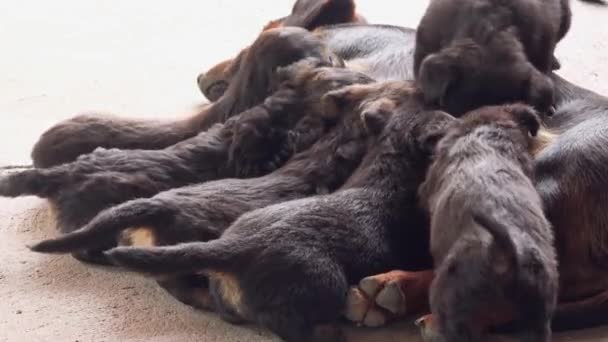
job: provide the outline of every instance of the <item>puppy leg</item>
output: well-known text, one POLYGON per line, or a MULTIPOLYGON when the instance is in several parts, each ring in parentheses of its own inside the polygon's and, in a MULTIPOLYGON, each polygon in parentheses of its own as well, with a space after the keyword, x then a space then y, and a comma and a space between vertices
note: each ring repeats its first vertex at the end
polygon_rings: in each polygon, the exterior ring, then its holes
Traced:
POLYGON ((553 329, 557 330, 578 329, 595 325, 605 324, 608 316, 608 289, 595 295, 583 298, 579 300, 559 303, 553 319, 553 329))
POLYGON ((208 311, 214 311, 215 309, 212 298, 209 292, 209 280, 203 275, 192 274, 188 275, 171 277, 168 276, 163 279, 156 280, 159 286, 168 292, 173 297, 182 303, 183 303, 196 309, 208 311))
POLYGON ((56 168, 47 170, 33 169, 11 174, 4 177, 0 178, 0 196, 11 197, 15 197, 32 195, 44 198, 50 198, 62 189, 64 183, 69 180, 68 173, 66 173, 64 168, 56 168))
POLYGON ((266 279, 270 282, 265 286, 258 282, 260 288, 245 289, 244 295, 261 325, 269 329, 286 341, 301 342, 338 342, 345 341, 342 330, 335 326, 345 305, 346 294, 348 289, 348 283, 342 269, 331 260, 313 260, 315 266, 295 265, 296 271, 289 274, 281 275, 279 279, 266 279))
POLYGON ((540 72, 530 64, 528 62, 530 77, 528 83, 527 102, 534 106, 539 111, 549 116, 553 115, 555 111, 554 102, 555 104, 554 85, 551 79, 546 75, 540 72))
MULTIPOLYGON (((152 120, 147 121, 141 120, 131 120, 122 118, 93 114, 91 115, 82 115, 63 121, 44 132, 32 150, 31 156, 36 167, 41 168, 46 168, 74 161, 78 156, 87 154, 99 147, 129 149, 161 149, 193 136, 198 132, 196 127, 189 127, 186 120, 170 122, 159 122, 152 120)), ((197 115, 205 115, 204 111, 197 115)))

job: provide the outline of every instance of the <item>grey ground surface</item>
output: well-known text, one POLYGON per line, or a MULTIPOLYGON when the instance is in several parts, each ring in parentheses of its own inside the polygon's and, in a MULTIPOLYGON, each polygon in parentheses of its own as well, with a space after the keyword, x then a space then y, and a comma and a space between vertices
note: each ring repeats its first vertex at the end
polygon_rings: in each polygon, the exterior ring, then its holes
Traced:
MULTIPOLYGON (((37 1, 0 1, 0 88, 0 165, 29 164, 29 151, 39 134, 51 125, 79 112, 92 110, 139 117, 167 118, 186 113, 203 99, 195 86, 195 77, 198 72, 235 53, 253 39, 268 20, 287 14, 292 2, 287 0, 212 0, 171 2, 71 0, 37 1)), ((25 247, 27 243, 55 234, 52 216, 45 202, 34 197, 14 200, 0 199, 0 341, 73 341, 87 342, 110 341, 272 341, 268 334, 253 327, 235 327, 222 322, 215 315, 196 312, 173 301, 151 281, 129 274, 85 266, 68 257, 40 255, 28 252, 25 247)), ((571 81, 608 95, 608 11, 573 1, 575 15, 572 31, 557 51, 563 66, 561 73, 571 81)), ((420 0, 359 0, 360 10, 372 22, 414 27, 428 2, 420 0)), ((406 322, 379 330, 350 330, 351 341, 417 341, 417 335, 410 322, 406 322)), ((608 341, 608 328, 558 335, 557 341, 608 341)))

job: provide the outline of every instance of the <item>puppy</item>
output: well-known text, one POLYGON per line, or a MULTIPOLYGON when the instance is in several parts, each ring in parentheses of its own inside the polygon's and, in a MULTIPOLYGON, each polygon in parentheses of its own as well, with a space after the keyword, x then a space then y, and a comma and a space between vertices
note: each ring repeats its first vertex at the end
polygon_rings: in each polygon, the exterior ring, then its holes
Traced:
MULTIPOLYGON (((109 244, 116 244, 144 246, 169 245, 191 241, 207 241, 218 238, 237 218, 246 212, 277 203, 334 191, 350 176, 361 160, 370 142, 358 112, 349 106, 341 109, 341 113, 331 113, 331 117, 339 114, 339 121, 329 132, 309 149, 296 155, 281 168, 263 177, 246 179, 226 179, 162 192, 151 199, 137 199, 109 209, 101 213, 82 229, 55 239, 43 241, 31 247, 33 251, 52 253, 85 250, 98 250, 109 244)), ((161 282, 175 297, 197 308, 208 308, 208 301, 201 293, 204 282, 200 280, 202 286, 193 286, 193 281, 198 275, 194 274, 173 278, 165 278, 161 282), (178 279, 189 279, 182 282, 178 279)), ((326 95, 332 97, 335 92, 326 95)))
POLYGON ((337 57, 313 34, 301 28, 290 27, 273 29, 263 32, 248 50, 240 58, 240 63, 234 79, 222 97, 218 102, 204 107, 196 114, 185 119, 165 122, 126 119, 96 115, 82 115, 56 125, 44 133, 34 147, 31 155, 36 167, 45 168, 73 161, 80 155, 87 154, 99 147, 126 149, 162 149, 194 136, 208 129, 217 123, 223 123, 229 118, 263 102, 266 97, 273 93, 278 85, 275 76, 275 70, 307 57, 315 57, 332 66, 343 66, 342 61, 337 57))
POLYGON ((428 102, 437 103, 456 116, 483 105, 491 105, 517 101, 523 101, 536 106, 538 110, 549 113, 554 101, 553 83, 547 75, 557 64, 554 54, 556 45, 565 35, 569 29, 571 21, 571 13, 568 0, 514 0, 510 1, 492 0, 433 0, 430 4, 420 23, 417 33, 414 57, 414 72, 428 102))
MULTIPOLYGON (((60 229, 64 232, 70 232, 84 225, 103 209, 132 199, 152 196, 159 192, 177 187, 230 177, 248 178, 267 174, 283 164, 295 152, 305 150, 321 136, 335 123, 335 118, 323 117, 319 104, 321 96, 327 92, 345 85, 361 82, 369 82, 368 78, 358 73, 339 68, 317 67, 319 61, 306 59, 279 72, 287 79, 281 89, 262 104, 231 119, 225 124, 218 124, 196 137, 163 150, 99 150, 92 154, 81 157, 75 162, 48 169, 34 169, 11 175, 0 181, 0 195, 7 196, 35 195, 49 199, 56 210, 60 229)), ((89 262, 88 256, 98 256, 97 252, 79 256, 89 262)))
POLYGON ((430 302, 437 335, 433 341, 486 341, 482 334, 486 328, 520 317, 526 333, 525 341, 551 341, 550 321, 556 304, 558 281, 556 254, 553 245, 553 232, 543 213, 542 202, 530 178, 533 172, 532 157, 529 151, 533 149, 533 140, 540 127, 540 119, 529 106, 517 104, 499 107, 487 107, 468 113, 460 123, 454 125, 439 143, 425 182, 420 189, 420 199, 431 214, 431 250, 435 263, 435 279, 431 287, 430 302))
POLYGON ((160 275, 202 272, 210 276, 212 296, 216 305, 233 317, 257 323, 269 329, 286 341, 341 341, 343 337, 333 324, 339 319, 344 308, 349 285, 367 275, 428 260, 428 255, 424 252, 425 218, 416 205, 416 191, 424 177, 424 166, 429 157, 428 143, 454 118, 442 112, 426 112, 422 103, 422 95, 407 83, 396 82, 357 87, 332 97, 337 108, 358 98, 366 98, 360 106, 362 120, 369 131, 379 134, 378 140, 367 153, 359 167, 344 185, 333 194, 286 202, 246 213, 227 229, 220 239, 204 243, 194 243, 148 249, 121 247, 109 251, 108 256, 118 264, 136 271, 160 275))

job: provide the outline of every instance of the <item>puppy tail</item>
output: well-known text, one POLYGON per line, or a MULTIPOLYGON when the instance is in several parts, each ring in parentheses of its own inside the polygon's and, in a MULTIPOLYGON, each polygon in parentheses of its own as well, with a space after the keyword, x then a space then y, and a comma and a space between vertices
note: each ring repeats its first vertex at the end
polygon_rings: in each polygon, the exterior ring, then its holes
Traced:
POLYGON ((491 257, 492 268, 499 274, 509 274, 514 275, 514 279, 518 278, 516 274, 519 268, 519 262, 517 246, 508 232, 509 232, 509 228, 503 223, 498 220, 493 216, 478 211, 478 212, 473 213, 473 221, 482 227, 491 234, 498 252, 497 255, 491 257))
POLYGON ((194 242, 165 247, 144 248, 132 247, 118 247, 105 252, 107 258, 117 265, 133 271, 152 275, 167 274, 178 274, 195 273, 208 270, 219 271, 229 271, 234 265, 247 263, 250 258, 248 251, 248 242, 237 239, 218 239, 207 242, 194 242))
POLYGON ((15 197, 32 195, 47 198, 52 196, 59 191, 64 180, 63 174, 60 170, 40 169, 31 169, 20 172, 11 174, 4 177, 0 178, 0 196, 7 197, 15 197))
POLYGON ((166 220, 172 220, 175 215, 175 210, 163 203, 158 202, 153 199, 136 199, 103 211, 90 221, 90 223, 80 229, 56 238, 42 241, 29 247, 33 251, 43 253, 67 253, 82 250, 97 248, 108 241, 108 239, 115 239, 119 232, 131 227, 140 227, 148 225, 152 225, 156 226, 169 223, 166 220))

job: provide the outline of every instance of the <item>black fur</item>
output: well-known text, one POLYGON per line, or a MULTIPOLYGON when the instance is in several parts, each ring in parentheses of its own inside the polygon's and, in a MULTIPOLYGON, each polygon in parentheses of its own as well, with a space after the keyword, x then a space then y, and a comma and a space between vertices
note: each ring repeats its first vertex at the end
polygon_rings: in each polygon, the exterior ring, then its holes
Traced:
MULTIPOLYGON (((130 227, 145 227, 153 231, 157 245, 169 245, 190 241, 207 241, 218 236, 243 213, 277 203, 318 194, 333 192, 349 177, 358 165, 368 146, 368 135, 356 109, 352 105, 341 109, 341 113, 330 113, 330 117, 337 117, 339 122, 310 148, 293 156, 284 166, 271 173, 261 177, 245 179, 225 179, 169 190, 148 199, 136 199, 111 208, 101 213, 83 228, 55 239, 46 240, 31 247, 34 251, 50 253, 62 253, 99 247, 100 242, 109 237, 117 237, 119 233, 130 227)), ((347 72, 353 75, 352 80, 358 74, 354 72, 347 72)))
MULTIPOLYGON (((247 213, 237 220, 219 239, 206 243, 194 243, 154 249, 118 248, 108 252, 109 257, 120 265, 142 272, 158 274, 175 274, 205 271, 211 276, 216 303, 232 315, 261 324, 287 341, 339 341, 338 335, 322 338, 313 333, 318 326, 335 323, 341 314, 349 284, 354 283, 365 276, 397 267, 408 267, 428 261, 428 256, 421 247, 425 234, 425 218, 416 208, 416 190, 424 176, 424 166, 429 156, 424 146, 431 135, 454 119, 442 112, 425 112, 421 106, 422 96, 406 84, 390 84, 385 86, 389 93, 400 96, 394 99, 396 109, 379 137, 380 141, 368 152, 359 168, 341 189, 334 194, 287 202, 247 213), (239 289, 238 296, 232 296, 226 285, 229 281, 239 289)), ((377 99, 363 104, 362 112, 377 99)))
POLYGON ((449 342, 486 341, 482 334, 493 322, 487 317, 514 307, 516 317, 520 318, 528 336, 525 341, 551 341, 550 323, 556 304, 558 285, 557 263, 551 226, 544 215, 541 199, 535 189, 531 178, 533 174, 531 149, 534 145, 532 140, 539 130, 540 120, 535 112, 527 106, 517 104, 498 107, 486 107, 466 114, 460 123, 454 125, 440 141, 426 180, 420 189, 421 201, 431 214, 431 250, 435 263, 436 277, 431 287, 430 298, 431 309, 438 325, 439 340, 449 342))
MULTIPOLYGON (((63 232, 70 232, 84 225, 103 209, 132 199, 152 196, 159 192, 182 186, 229 177, 245 178, 264 175, 281 166, 293 153, 307 149, 336 121, 334 117, 324 116, 319 106, 320 99, 326 92, 344 85, 370 81, 365 75, 339 68, 316 68, 320 63, 316 60, 306 59, 278 72, 285 80, 282 88, 262 104, 231 119, 224 124, 217 124, 208 131, 200 134, 196 137, 162 150, 98 150, 91 154, 80 157, 77 161, 47 169, 35 169, 13 174, 0 180, 0 196, 36 195, 50 199, 56 211, 60 228, 63 232)), ((78 257, 87 262, 91 253, 78 257)))
POLYGON ((42 135, 32 151, 32 158, 36 167, 45 168, 73 161, 79 156, 91 152, 99 147, 126 149, 162 149, 194 136, 208 129, 216 123, 223 123, 229 118, 247 109, 259 104, 276 89, 277 83, 274 71, 279 67, 286 66, 306 57, 315 57, 330 65, 342 65, 341 60, 328 50, 319 39, 306 30, 294 27, 269 30, 260 35, 243 56, 234 80, 219 101, 203 108, 200 112, 186 119, 168 122, 138 121, 120 118, 95 115, 85 115, 67 120, 51 128, 42 135))
MULTIPOLYGON (((125 245, 137 244, 132 236, 144 230, 148 237, 146 243, 154 245, 170 245, 190 241, 208 241, 217 238, 243 213, 277 203, 314 195, 332 192, 344 182, 358 165, 368 146, 368 135, 356 111, 351 107, 343 108, 337 125, 307 151, 295 155, 285 166, 266 176, 249 179, 226 179, 163 192, 150 199, 137 199, 109 209, 101 213, 82 229, 55 239, 43 241, 31 247, 34 251, 51 253, 101 249, 118 241, 125 245)), ((202 294, 206 288, 202 278, 194 274, 163 278, 159 283, 176 298, 194 307, 209 309, 208 298, 202 294)))
POLYGON ((414 71, 427 100, 439 104, 455 116, 480 106, 505 103, 515 101, 525 101, 548 113, 554 101, 553 84, 548 75, 557 63, 554 54, 555 46, 569 30, 571 19, 569 0, 434 0, 430 4, 418 28, 414 60, 414 71))

